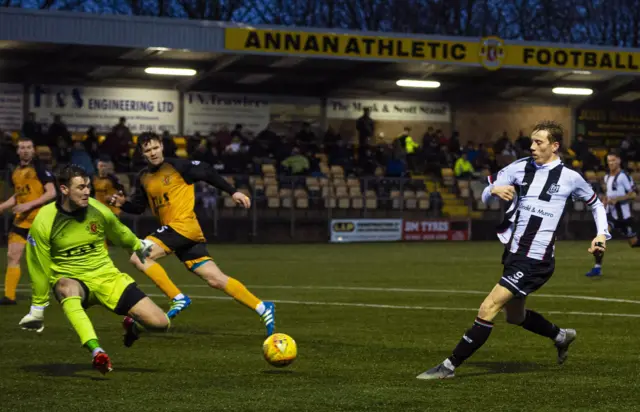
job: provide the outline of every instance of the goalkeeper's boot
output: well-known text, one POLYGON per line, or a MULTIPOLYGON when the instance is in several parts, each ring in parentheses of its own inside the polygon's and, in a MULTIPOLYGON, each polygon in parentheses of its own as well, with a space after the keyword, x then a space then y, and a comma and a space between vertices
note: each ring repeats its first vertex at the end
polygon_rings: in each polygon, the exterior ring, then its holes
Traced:
POLYGON ((104 352, 98 352, 93 358, 93 368, 99 371, 104 375, 109 372, 113 370, 111 361, 108 355, 104 352))
POLYGON ((261 316, 261 320, 262 320, 264 324, 266 329, 267 337, 272 335, 275 331, 275 304, 272 302, 264 302, 265 310, 261 316))
POLYGON ((0 300, 0 306, 16 305, 16 300, 10 298, 6 296, 3 296, 0 300))
POLYGON ((416 377, 417 379, 426 380, 446 379, 455 377, 454 370, 448 368, 442 363, 435 367, 421 374, 416 377))
POLYGON ((167 316, 171 319, 175 317, 181 312, 191 305, 191 300, 188 296, 184 295, 179 299, 173 299, 171 302, 171 309, 167 312, 167 316))
POLYGON ((568 356, 568 349, 570 344, 576 339, 577 335, 576 330, 572 329, 565 329, 565 339, 559 343, 554 343, 557 350, 558 356, 557 360, 559 364, 563 364, 566 360, 568 356))
POLYGON ((601 268, 602 267, 594 267, 584 276, 591 277, 597 277, 602 275, 601 268))
POLYGON ((139 339, 138 333, 136 329, 135 321, 131 316, 126 316, 123 321, 123 327, 125 331, 123 339, 123 342, 126 347, 131 347, 135 341, 139 339))

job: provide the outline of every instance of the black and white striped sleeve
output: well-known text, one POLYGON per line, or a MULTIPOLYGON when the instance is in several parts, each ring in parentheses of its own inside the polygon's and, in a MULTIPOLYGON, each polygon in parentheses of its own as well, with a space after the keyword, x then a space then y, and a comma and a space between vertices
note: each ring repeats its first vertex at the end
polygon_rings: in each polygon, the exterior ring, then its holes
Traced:
POLYGON ((592 212, 596 225, 598 235, 604 235, 608 241, 611 237, 608 230, 608 223, 605 208, 590 184, 579 174, 575 172, 573 196, 578 199, 584 201, 587 205, 591 207, 592 212))

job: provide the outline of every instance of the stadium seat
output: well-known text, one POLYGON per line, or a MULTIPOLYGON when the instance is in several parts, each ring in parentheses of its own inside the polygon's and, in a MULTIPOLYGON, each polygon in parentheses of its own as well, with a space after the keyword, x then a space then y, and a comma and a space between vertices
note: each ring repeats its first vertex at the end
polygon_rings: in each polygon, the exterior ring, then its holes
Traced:
POLYGON ((348 192, 350 197, 356 197, 361 196, 361 190, 359 186, 357 187, 348 187, 348 192))
POLYGON ((291 189, 287 188, 281 188, 279 192, 279 196, 281 203, 281 207, 284 208, 291 208, 293 205, 293 193, 291 189))
POLYGON ((273 175, 268 175, 264 177, 263 181, 265 186, 277 186, 278 184, 278 182, 275 176, 273 175))
POLYGON ((334 197, 326 197, 324 200, 324 204, 326 208, 336 208, 336 198, 334 197))
POLYGON ((585 206, 584 202, 580 201, 575 201, 574 204, 574 210, 580 212, 584 211, 585 210, 585 206))
POLYGON ((480 200, 476 199, 475 202, 475 209, 480 211, 484 211, 487 210, 487 205, 480 200))
POLYGON ((418 201, 417 202, 416 194, 414 191, 410 190, 405 190, 403 194, 405 204, 405 208, 410 209, 416 209, 418 201))
POLYGON ((416 192, 416 198, 418 202, 418 208, 421 210, 427 210, 431 207, 430 206, 429 196, 426 191, 422 190, 416 192))
POLYGON ((634 212, 640 211, 640 201, 637 201, 632 204, 632 208, 634 212))
POLYGON ((323 175, 328 176, 330 175, 330 169, 327 163, 320 163, 319 168, 320 166, 320 170, 323 175))
POLYGON ((320 185, 319 179, 316 177, 306 177, 305 182, 306 186, 309 187, 316 187, 320 185))
POLYGON ((273 197, 278 195, 278 186, 276 185, 267 185, 269 186, 265 186, 265 195, 268 197, 273 197))
POLYGON ((598 180, 595 172, 591 170, 587 170, 589 171, 585 171, 584 175, 585 179, 586 180, 590 183, 594 183, 598 180))
POLYGON ((235 208, 236 206, 236 204, 232 197, 227 195, 223 197, 223 204, 225 208, 235 208))
POLYGON ((349 208, 350 204, 350 199, 347 190, 346 186, 338 186, 335 193, 337 200, 338 207, 342 209, 346 209, 349 208))
POLYGON ((450 187, 454 185, 455 180, 453 170, 450 168, 445 168, 441 169, 442 178, 443 178, 444 185, 450 187))
POLYGON ((296 208, 301 209, 308 209, 309 207, 309 201, 308 197, 304 196, 306 197, 296 197, 295 200, 295 204, 296 208))
POLYGON ((377 205, 378 201, 376 193, 372 190, 368 190, 366 194, 365 201, 365 205, 367 209, 377 209, 377 205))
POLYGON ((336 179, 335 177, 332 181, 333 186, 337 188, 338 187, 346 187, 347 185, 344 179, 345 178, 338 177, 336 179))
POLYGON ((330 168, 330 175, 335 178, 335 177, 339 177, 344 178, 344 170, 342 166, 334 165, 333 164, 330 168))
POLYGON ((176 156, 179 158, 184 159, 188 159, 189 157, 189 155, 185 148, 178 148, 176 151, 176 156))
POLYGON ((346 183, 349 188, 355 187, 360 188, 360 183, 359 179, 353 177, 349 177, 346 182, 346 183))
POLYGON ((598 180, 598 181, 602 181, 606 175, 606 172, 602 170, 597 172, 596 171, 596 176, 598 180))
POLYGON ((274 165, 272 164, 262 164, 261 167, 262 174, 265 176, 275 176, 276 174, 276 170, 274 165))

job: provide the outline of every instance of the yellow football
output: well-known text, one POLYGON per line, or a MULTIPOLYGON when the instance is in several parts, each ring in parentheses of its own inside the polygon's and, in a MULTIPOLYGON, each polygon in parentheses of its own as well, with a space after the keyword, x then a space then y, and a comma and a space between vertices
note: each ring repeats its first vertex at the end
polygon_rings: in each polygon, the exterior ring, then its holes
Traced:
POLYGON ((275 333, 266 339, 263 344, 263 354, 266 361, 270 364, 276 367, 284 367, 292 363, 297 358, 297 345, 293 338, 283 333, 275 333))

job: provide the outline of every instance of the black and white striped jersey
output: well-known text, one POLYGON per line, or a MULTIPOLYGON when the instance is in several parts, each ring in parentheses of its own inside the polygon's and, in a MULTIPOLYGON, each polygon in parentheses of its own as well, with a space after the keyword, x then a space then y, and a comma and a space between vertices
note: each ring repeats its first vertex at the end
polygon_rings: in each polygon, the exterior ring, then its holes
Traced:
MULTIPOLYGON (((511 253, 537 260, 548 260, 554 257, 556 231, 570 196, 581 200, 591 207, 596 224, 598 235, 604 235, 610 240, 605 209, 590 184, 578 173, 564 166, 560 159, 541 166, 536 164, 531 156, 516 161, 499 171, 490 181, 491 186, 514 185, 517 191, 517 201, 514 209, 515 213, 509 220, 513 219, 510 238, 507 247, 511 253)), ((490 189, 483 193, 483 202, 488 203, 490 195, 490 189)))
MULTIPOLYGON (((604 177, 604 181, 606 186, 606 195, 608 198, 615 197, 621 197, 626 195, 632 191, 636 190, 633 179, 625 171, 620 171, 614 175, 609 174, 604 177)), ((615 205, 607 204, 607 212, 613 220, 626 220, 631 218, 631 200, 624 200, 626 201, 617 202, 615 205)))

